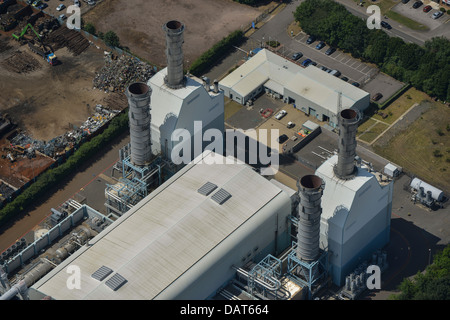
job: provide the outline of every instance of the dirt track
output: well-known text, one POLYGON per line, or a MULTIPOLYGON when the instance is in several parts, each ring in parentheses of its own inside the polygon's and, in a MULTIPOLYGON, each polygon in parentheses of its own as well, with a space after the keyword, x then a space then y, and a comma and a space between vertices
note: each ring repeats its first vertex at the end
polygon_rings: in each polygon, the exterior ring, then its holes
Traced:
POLYGON ((82 54, 75 57, 65 48, 55 51, 61 64, 53 67, 32 52, 25 46, 20 46, 17 42, 9 41, 8 45, 12 47, 0 53, 0 61, 4 61, 18 50, 36 58, 41 67, 27 73, 18 73, 10 71, 0 64, 0 112, 7 112, 17 124, 35 139, 48 140, 65 133, 69 128, 69 124, 80 125, 91 115, 97 103, 101 103, 106 94, 100 91, 92 89, 92 81, 96 70, 103 66, 103 51, 92 47, 82 54))
POLYGON ((119 37, 122 45, 130 48, 133 53, 155 64, 162 66, 166 65, 165 54, 165 36, 161 26, 169 20, 179 20, 185 24, 184 43, 183 49, 185 57, 185 65, 189 64, 213 45, 231 32, 242 27, 249 25, 261 12, 254 8, 229 0, 154 0, 150 1, 138 0, 105 0, 85 15, 83 19, 94 24, 97 30, 105 33, 110 30, 115 31, 119 37))

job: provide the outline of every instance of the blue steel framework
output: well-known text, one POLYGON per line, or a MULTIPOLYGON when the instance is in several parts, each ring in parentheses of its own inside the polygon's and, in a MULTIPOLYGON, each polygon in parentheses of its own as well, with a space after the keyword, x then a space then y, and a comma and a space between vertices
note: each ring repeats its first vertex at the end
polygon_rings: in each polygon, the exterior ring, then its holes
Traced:
MULTIPOLYGON (((248 282, 249 292, 252 296, 256 292, 257 288, 255 281, 257 279, 263 282, 276 286, 277 279, 281 276, 282 272, 282 261, 269 254, 265 258, 255 265, 249 273, 248 282)), ((265 297, 267 289, 262 286, 257 286, 262 288, 262 292, 265 297)), ((277 297, 278 288, 274 293, 275 297, 277 297)))
POLYGON ((303 287, 308 287, 308 299, 311 299, 314 289, 317 288, 320 283, 320 280, 325 280, 328 273, 329 266, 328 259, 328 251, 322 251, 318 259, 310 263, 302 261, 298 258, 296 254, 296 250, 297 244, 293 241, 292 248, 292 252, 288 255, 287 272, 287 277, 303 287))

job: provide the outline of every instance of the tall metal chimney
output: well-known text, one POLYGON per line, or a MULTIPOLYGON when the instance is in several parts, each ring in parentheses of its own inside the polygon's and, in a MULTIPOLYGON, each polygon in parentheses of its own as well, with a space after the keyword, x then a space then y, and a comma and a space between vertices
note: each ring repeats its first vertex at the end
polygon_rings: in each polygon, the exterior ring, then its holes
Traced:
POLYGON ((343 109, 338 116, 339 131, 338 154, 338 162, 334 169, 335 174, 341 179, 347 180, 353 177, 357 170, 355 165, 356 147, 356 137, 357 127, 359 120, 359 115, 355 110, 349 109, 343 109))
POLYGON ((151 89, 146 83, 137 82, 130 85, 126 91, 126 95, 128 99, 129 107, 130 144, 131 146, 131 162, 137 166, 144 166, 149 164, 152 158, 151 145, 151 133, 150 124, 151 120, 150 109, 150 101, 151 89))
POLYGON ((171 20, 162 27, 166 34, 166 45, 167 67, 167 75, 165 78, 165 84, 171 88, 176 89, 180 88, 184 86, 185 82, 183 67, 183 61, 184 57, 183 55, 182 46, 184 42, 183 38, 184 26, 181 22, 175 20, 171 20))
POLYGON ((297 182, 300 198, 300 202, 298 206, 298 213, 299 217, 298 228, 298 240, 296 256, 300 259, 309 262, 316 260, 319 255, 320 220, 320 217, 322 212, 321 203, 321 199, 323 192, 324 184, 321 178, 315 175, 305 175, 297 182))

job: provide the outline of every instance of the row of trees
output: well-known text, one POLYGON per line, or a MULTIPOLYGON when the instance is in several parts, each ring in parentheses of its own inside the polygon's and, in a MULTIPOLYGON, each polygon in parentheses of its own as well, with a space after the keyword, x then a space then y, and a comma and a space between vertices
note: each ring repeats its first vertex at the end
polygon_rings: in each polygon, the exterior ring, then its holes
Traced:
POLYGON ((83 27, 84 30, 89 33, 93 35, 97 36, 101 39, 109 46, 116 47, 120 47, 120 40, 117 34, 113 31, 109 31, 105 33, 101 32, 98 32, 98 35, 95 26, 91 23, 86 23, 83 27))
POLYGON ((412 279, 407 278, 403 280, 399 288, 401 292, 398 294, 391 296, 391 299, 398 300, 450 300, 450 245, 446 245, 448 246, 441 252, 435 255, 433 263, 427 267, 425 273, 419 273, 412 279))
POLYGON ((233 46, 239 46, 244 39, 244 33, 240 30, 236 30, 226 37, 217 43, 211 48, 204 53, 197 59, 194 61, 190 67, 190 72, 196 76, 200 76, 207 70, 216 63, 223 57, 227 55, 232 49, 233 51, 233 46))
POLYGON ((0 225, 4 224, 16 215, 23 212, 26 208, 48 194, 50 189, 77 171, 79 166, 96 154, 100 150, 107 145, 116 137, 126 129, 128 128, 128 111, 124 112, 112 119, 107 128, 101 133, 94 137, 89 141, 82 144, 80 148, 62 164, 55 168, 46 171, 33 183, 11 202, 7 204, 4 208, 0 210, 0 225))
POLYGON ((307 33, 316 36, 330 45, 339 48, 345 52, 350 52, 355 58, 374 63, 384 72, 400 81, 409 83, 419 90, 443 100, 450 101, 450 41, 443 37, 432 38, 426 42, 424 47, 411 43, 405 43, 402 39, 395 37, 389 37, 384 31, 377 29, 369 29, 365 21, 348 12, 344 6, 331 0, 306 0, 298 6, 294 14, 295 20, 299 22, 301 28, 307 33))

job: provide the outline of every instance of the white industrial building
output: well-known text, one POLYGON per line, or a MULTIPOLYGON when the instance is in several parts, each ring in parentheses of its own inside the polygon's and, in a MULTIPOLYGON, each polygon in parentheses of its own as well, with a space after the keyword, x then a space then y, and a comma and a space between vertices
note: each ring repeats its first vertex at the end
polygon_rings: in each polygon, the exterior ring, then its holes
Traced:
POLYGON ((29 293, 30 299, 39 299, 46 296, 56 299, 115 299, 119 300, 136 299, 206 299, 215 293, 217 289, 234 276, 236 272, 233 266, 240 267, 252 259, 260 260, 268 254, 278 254, 290 244, 289 216, 292 211, 291 195, 296 192, 288 192, 258 174, 247 165, 242 163, 224 164, 202 164, 202 157, 212 157, 212 152, 206 152, 181 170, 88 243, 70 256, 31 288, 29 293), (68 277, 67 268, 72 265, 78 266, 81 271, 80 290, 68 289, 66 285, 68 277))
POLYGON ((161 70, 147 82, 152 92, 150 105, 151 113, 151 133, 152 154, 161 154, 166 158, 171 159, 172 148, 180 141, 172 141, 172 133, 177 129, 186 129, 190 134, 191 141, 183 142, 191 144, 192 154, 191 160, 201 153, 202 149, 195 149, 192 142, 194 135, 200 133, 202 138, 204 132, 209 129, 216 129, 224 133, 224 94, 218 90, 217 80, 212 87, 207 78, 201 80, 195 77, 184 75, 183 64, 184 57, 182 48, 183 42, 184 24, 175 20, 171 20, 162 27, 166 34, 166 45, 167 67, 161 70), (194 122, 201 122, 201 130, 194 126, 194 122))
POLYGON ((343 180, 336 176, 334 169, 338 161, 339 156, 335 155, 323 163, 316 171, 316 175, 323 179, 325 186, 322 198, 322 211, 320 233, 320 246, 328 251, 331 274, 334 284, 343 285, 344 278, 359 264, 370 256, 376 250, 382 248, 389 242, 390 234, 390 225, 392 206, 393 182, 384 178, 382 182, 375 173, 371 172, 369 167, 358 167, 354 177, 348 180, 343 180))
POLYGON ((175 89, 168 87, 164 80, 167 74, 167 68, 164 68, 152 77, 148 83, 152 91, 150 107, 151 109, 151 127, 152 153, 157 154, 161 153, 170 159, 172 149, 179 141, 172 141, 172 133, 177 129, 187 129, 193 138, 195 133, 194 130, 194 121, 202 121, 202 137, 205 130, 213 128, 224 132, 224 93, 204 84, 203 81, 193 76, 185 76, 185 86, 175 89))
POLYGON ((249 100, 255 97, 263 91, 279 98, 321 121, 329 122, 334 128, 337 124, 337 115, 340 109, 353 109, 363 111, 370 105, 370 94, 350 84, 311 65, 305 68, 281 56, 266 49, 262 49, 241 66, 219 82, 219 88, 224 91, 226 96, 244 105, 249 100))

